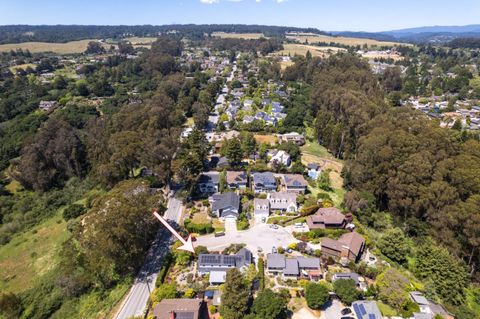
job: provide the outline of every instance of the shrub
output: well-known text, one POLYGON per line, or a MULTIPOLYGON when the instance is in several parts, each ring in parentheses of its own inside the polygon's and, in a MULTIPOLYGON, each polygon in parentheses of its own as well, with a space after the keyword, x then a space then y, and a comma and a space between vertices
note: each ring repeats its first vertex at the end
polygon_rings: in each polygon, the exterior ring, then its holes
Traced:
POLYGON ((308 307, 312 308, 310 309, 318 310, 328 301, 329 297, 329 289, 323 284, 309 283, 311 284, 308 284, 305 290, 305 296, 307 303, 308 307))
POLYGON ((63 216, 64 220, 68 221, 70 219, 77 218, 77 217, 82 215, 86 210, 85 206, 78 204, 72 204, 65 208, 63 212, 63 216))

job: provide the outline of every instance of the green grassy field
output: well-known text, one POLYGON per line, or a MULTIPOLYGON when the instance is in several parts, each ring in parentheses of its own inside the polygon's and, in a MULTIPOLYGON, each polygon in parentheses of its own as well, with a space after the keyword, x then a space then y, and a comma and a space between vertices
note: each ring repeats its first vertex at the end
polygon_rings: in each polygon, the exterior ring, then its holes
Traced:
POLYGON ((61 211, 55 215, 32 229, 16 236, 7 244, 0 248, 0 291, 5 292, 22 292, 32 287, 36 279, 43 275, 56 266, 58 262, 57 253, 60 248, 62 243, 68 238, 68 233, 66 229, 66 223, 61 216, 61 211))

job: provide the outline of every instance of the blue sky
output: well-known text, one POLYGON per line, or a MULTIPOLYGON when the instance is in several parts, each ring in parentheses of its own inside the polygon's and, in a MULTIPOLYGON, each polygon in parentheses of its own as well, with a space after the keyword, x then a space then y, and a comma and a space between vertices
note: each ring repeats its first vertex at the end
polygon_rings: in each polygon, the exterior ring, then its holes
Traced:
POLYGON ((480 0, 79 0, 0 0, 0 25, 13 24, 94 24, 109 25, 126 24, 130 25, 141 24, 202 23, 232 23, 281 25, 307 27, 314 27, 324 30, 342 31, 347 30, 379 31, 410 27, 433 25, 455 25, 480 24, 480 0))

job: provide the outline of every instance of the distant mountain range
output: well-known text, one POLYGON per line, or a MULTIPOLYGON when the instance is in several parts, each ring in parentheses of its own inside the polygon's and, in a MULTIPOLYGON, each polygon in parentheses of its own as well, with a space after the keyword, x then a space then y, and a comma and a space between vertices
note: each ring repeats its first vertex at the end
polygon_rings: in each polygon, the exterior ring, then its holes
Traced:
POLYGON ((429 26, 396 30, 377 32, 352 32, 348 31, 344 32, 331 32, 332 34, 352 37, 369 38, 386 41, 414 42, 419 43, 445 43, 457 38, 471 37, 480 38, 480 24, 476 25, 456 26, 429 26))

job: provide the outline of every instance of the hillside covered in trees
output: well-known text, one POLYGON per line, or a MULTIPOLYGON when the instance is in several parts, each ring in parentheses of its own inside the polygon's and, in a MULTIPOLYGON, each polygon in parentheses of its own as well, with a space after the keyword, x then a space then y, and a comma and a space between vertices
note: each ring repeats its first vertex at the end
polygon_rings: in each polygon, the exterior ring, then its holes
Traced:
POLYGON ((312 58, 297 58, 296 64, 286 70, 285 77, 306 81, 312 86, 311 107, 317 113, 316 124, 316 138, 334 154, 347 160, 343 173, 348 191, 345 197, 345 208, 354 212, 362 223, 381 230, 381 219, 386 217, 380 212, 389 212, 394 219, 394 223, 412 238, 418 248, 413 248, 410 254, 413 259, 408 267, 421 278, 429 278, 434 273, 437 279, 431 282, 433 295, 453 305, 460 305, 465 301, 464 289, 467 285, 467 277, 477 282, 480 259, 479 245, 480 169, 480 143, 477 136, 440 128, 438 122, 430 120, 421 113, 406 107, 394 107, 384 101, 384 90, 365 62, 348 54, 323 60, 312 58), (444 262, 454 269, 451 273, 445 271, 444 262), (449 253, 439 248, 436 243, 448 249, 449 253))

